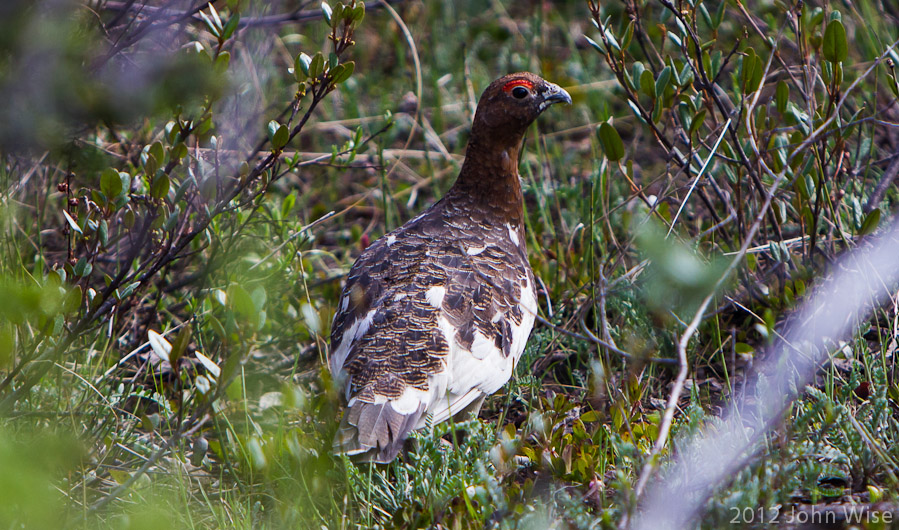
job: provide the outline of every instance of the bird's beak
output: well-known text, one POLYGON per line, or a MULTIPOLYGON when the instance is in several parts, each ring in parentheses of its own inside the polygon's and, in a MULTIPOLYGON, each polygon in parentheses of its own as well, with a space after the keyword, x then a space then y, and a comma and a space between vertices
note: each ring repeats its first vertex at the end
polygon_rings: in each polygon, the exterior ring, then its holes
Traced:
POLYGON ((546 90, 543 96, 543 101, 541 107, 544 108, 554 103, 563 102, 569 104, 573 103, 571 97, 567 91, 555 84, 546 82, 546 90))

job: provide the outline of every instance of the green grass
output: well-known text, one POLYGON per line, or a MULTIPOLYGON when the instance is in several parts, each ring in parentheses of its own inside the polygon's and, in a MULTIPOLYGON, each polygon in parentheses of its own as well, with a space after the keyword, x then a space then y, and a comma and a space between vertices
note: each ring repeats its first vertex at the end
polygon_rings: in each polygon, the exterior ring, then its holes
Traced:
MULTIPOLYGON (((636 483, 647 460, 662 469, 692 435, 714 428, 716 417, 801 301, 832 271, 834 260, 884 227, 899 198, 894 184, 877 193, 895 151, 897 81, 890 61, 874 62, 898 36, 899 13, 886 2, 806 2, 801 11, 780 2, 673 4, 651 1, 604 4, 593 13, 589 3, 449 2, 391 4, 415 41, 413 47, 385 7, 371 7, 351 30, 335 15, 336 50, 322 18, 229 29, 233 15, 245 22, 287 11, 262 2, 218 2, 201 17, 133 39, 146 14, 80 7, 57 16, 14 2, 0 24, 0 92, 11 104, 0 115, 0 496, 0 526, 114 528, 613 528, 638 506, 636 483), (449 188, 459 168, 476 98, 494 77, 517 70, 533 70, 571 91, 575 104, 546 112, 527 135, 521 161, 531 265, 542 282, 541 317, 512 382, 486 401, 479 420, 416 432, 406 457, 386 466, 358 465, 329 453, 341 406, 326 366, 328 330, 345 272, 366 245, 427 207, 449 188), (689 372, 661 454, 650 460, 677 370, 677 344, 703 300, 712 298, 686 350, 689 372), (354 60, 354 75, 335 83, 336 69, 294 76, 297 55, 334 51, 341 65, 354 60), (166 360, 148 344, 151 329, 173 345, 166 360), (745 243, 750 250, 727 277, 724 269, 745 243), (778 52, 761 83, 771 51, 767 38, 776 39, 778 52), (417 93, 416 54, 421 66, 422 93, 417 93), (847 34, 844 54, 837 19, 847 34)), ((758 447, 749 465, 716 490, 695 525, 721 529, 738 514, 828 504, 896 502, 899 430, 895 307, 887 303, 830 352, 830 360, 758 447)))

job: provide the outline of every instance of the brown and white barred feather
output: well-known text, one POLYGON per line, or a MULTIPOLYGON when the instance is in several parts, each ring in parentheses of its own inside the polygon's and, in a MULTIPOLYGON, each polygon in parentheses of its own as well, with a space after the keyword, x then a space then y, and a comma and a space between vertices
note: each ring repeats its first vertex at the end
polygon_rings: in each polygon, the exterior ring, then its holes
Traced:
POLYGON ((350 271, 332 327, 330 368, 344 389, 348 407, 335 440, 335 450, 366 460, 389 462, 397 455, 410 431, 424 426, 428 419, 437 424, 469 408, 476 409, 485 396, 496 392, 511 376, 533 326, 537 308, 535 284, 524 247, 523 198, 517 165, 523 137, 529 125, 551 104, 572 101, 568 92, 527 71, 501 77, 489 85, 478 102, 461 172, 446 196, 423 214, 375 242, 360 257, 350 271))
POLYGON ((436 425, 500 389, 511 376, 533 326, 537 307, 533 275, 528 263, 521 229, 508 224, 492 225, 487 215, 460 212, 443 200, 416 219, 373 243, 358 259, 349 274, 332 327, 330 368, 344 389, 348 407, 335 440, 335 450, 376 462, 389 462, 397 455, 410 431, 423 427, 428 419, 436 425))

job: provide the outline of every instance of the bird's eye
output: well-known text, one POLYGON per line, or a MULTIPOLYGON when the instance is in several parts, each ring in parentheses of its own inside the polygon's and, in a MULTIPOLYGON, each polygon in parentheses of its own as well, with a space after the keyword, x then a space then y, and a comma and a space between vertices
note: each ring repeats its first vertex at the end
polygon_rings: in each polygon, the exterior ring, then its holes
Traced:
POLYGON ((518 86, 514 88, 511 93, 514 97, 518 99, 523 99, 527 97, 530 93, 527 88, 522 86, 518 86))

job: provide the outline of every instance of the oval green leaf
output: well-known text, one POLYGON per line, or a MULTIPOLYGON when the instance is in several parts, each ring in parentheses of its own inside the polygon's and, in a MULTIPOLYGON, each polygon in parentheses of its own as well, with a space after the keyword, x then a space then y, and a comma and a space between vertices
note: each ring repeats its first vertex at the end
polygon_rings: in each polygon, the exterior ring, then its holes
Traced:
POLYGON ((623 143, 619 134, 615 128, 606 121, 600 125, 598 134, 602 148, 608 159, 614 161, 618 161, 622 159, 624 155, 624 148, 623 143))
POLYGON ((166 196, 168 193, 170 185, 169 176, 162 172, 161 174, 157 175, 151 186, 151 196, 156 199, 160 199, 166 196))
POLYGON ((859 235, 866 235, 871 233, 878 227, 881 216, 881 211, 878 207, 869 212, 863 221, 859 230, 859 235))
POLYGON ((833 63, 843 62, 848 56, 848 45, 845 28, 840 20, 834 19, 828 23, 823 37, 822 50, 825 59, 833 63))
POLYGON ((295 59, 295 76, 297 77, 297 81, 301 81, 308 77, 312 58, 306 54, 301 52, 295 59), (298 73, 302 73, 304 77, 300 78, 298 73))
POLYGON ((646 95, 650 98, 654 99, 656 97, 655 84, 655 79, 654 79, 651 71, 647 69, 642 72, 639 79, 640 86, 640 90, 646 95))
POLYGON ((122 180, 117 170, 113 168, 106 168, 101 175, 100 184, 100 190, 110 201, 119 195, 123 189, 122 180))
POLYGON ((338 72, 334 72, 334 77, 333 84, 339 84, 345 82, 352 75, 354 71, 355 65, 354 61, 350 61, 343 64, 338 67, 339 68, 343 67, 338 72))
POLYGON ((279 150, 283 148, 287 143, 289 139, 289 131, 286 125, 281 124, 278 128, 272 138, 272 144, 273 148, 279 150))
POLYGON ((324 70, 324 58, 321 52, 318 52, 312 59, 309 68, 308 72, 310 77, 316 78, 322 74, 324 70))
POLYGON ((664 92, 668 85, 670 81, 671 77, 671 70, 672 70, 670 66, 665 66, 661 71, 655 83, 655 93, 660 96, 664 94, 664 92))
POLYGON ((777 84, 775 100, 776 100, 776 107, 779 113, 783 115, 786 110, 787 103, 789 100, 789 87, 785 81, 781 80, 777 84))

